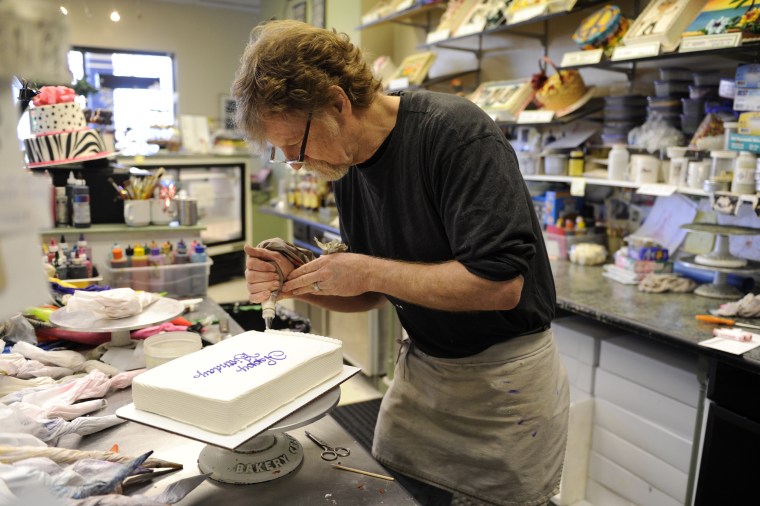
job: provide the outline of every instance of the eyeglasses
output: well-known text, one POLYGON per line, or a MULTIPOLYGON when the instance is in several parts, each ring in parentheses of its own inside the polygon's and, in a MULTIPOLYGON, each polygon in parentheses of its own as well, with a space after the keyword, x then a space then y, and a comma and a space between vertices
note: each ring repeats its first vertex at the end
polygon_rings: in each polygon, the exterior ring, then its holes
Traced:
POLYGON ((304 134, 298 158, 293 160, 275 159, 276 149, 273 145, 271 149, 270 158, 270 162, 276 162, 288 164, 292 168, 296 170, 301 168, 304 163, 305 153, 313 112, 314 111, 309 111, 304 134))

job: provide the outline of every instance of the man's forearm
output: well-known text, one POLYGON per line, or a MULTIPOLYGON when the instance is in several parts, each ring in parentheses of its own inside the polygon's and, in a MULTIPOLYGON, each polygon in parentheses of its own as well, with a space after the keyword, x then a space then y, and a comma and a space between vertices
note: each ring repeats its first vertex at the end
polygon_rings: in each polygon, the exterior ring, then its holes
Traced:
POLYGON ((426 264, 395 261, 371 257, 368 261, 368 285, 370 290, 387 294, 415 304, 435 309, 454 311, 507 310, 514 308, 519 302, 523 284, 522 275, 507 281, 491 281, 472 274, 459 262, 453 261, 437 264, 426 264))

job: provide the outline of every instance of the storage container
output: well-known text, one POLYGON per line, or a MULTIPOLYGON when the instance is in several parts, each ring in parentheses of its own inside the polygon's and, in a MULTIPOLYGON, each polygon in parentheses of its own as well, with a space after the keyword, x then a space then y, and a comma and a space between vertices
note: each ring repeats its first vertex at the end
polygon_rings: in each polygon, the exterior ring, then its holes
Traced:
POLYGON ((695 99, 698 98, 709 98, 717 96, 718 92, 718 86, 698 86, 694 85, 688 87, 688 92, 689 98, 695 99))
POLYGON ((654 83, 655 93, 657 97, 664 97, 678 95, 687 95, 689 92, 689 88, 693 81, 684 81, 662 80, 655 80, 654 83))
POLYGON ((698 70, 693 72, 693 76, 694 84, 698 86, 718 86, 720 83, 720 71, 717 69, 709 69, 705 70, 698 70))
POLYGON ((693 76, 692 70, 682 67, 659 67, 660 80, 688 81, 692 80, 693 76))
POLYGON ((170 361, 181 356, 189 354, 199 350, 203 347, 200 335, 196 333, 187 331, 176 331, 174 332, 165 332, 148 337, 143 344, 143 349, 146 365, 149 369, 170 361))
POLYGON ((574 244, 585 243, 590 243, 606 245, 606 236, 604 232, 597 231, 593 229, 588 229, 586 233, 570 235, 557 234, 545 231, 543 233, 547 251, 549 257, 555 259, 568 260, 571 248, 574 244))
POLYGON ((686 115, 703 117, 705 114, 705 98, 683 98, 681 102, 682 102, 682 106, 683 112, 686 115))
POLYGON ((198 263, 175 264, 159 266, 116 268, 105 265, 100 269, 105 284, 113 288, 129 287, 135 290, 144 290, 158 293, 166 292, 168 296, 174 298, 203 297, 207 293, 210 270, 213 261, 209 258, 206 262, 198 263))
POLYGON ((544 155, 544 173, 547 175, 567 175, 567 167, 568 157, 566 154, 554 153, 549 153, 544 155))

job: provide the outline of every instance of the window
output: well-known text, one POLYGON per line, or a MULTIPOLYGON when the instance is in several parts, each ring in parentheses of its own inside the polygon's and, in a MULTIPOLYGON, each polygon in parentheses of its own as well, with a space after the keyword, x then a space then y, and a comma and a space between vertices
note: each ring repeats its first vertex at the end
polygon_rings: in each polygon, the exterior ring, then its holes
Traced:
POLYGON ((87 109, 112 111, 114 136, 117 148, 121 149, 130 142, 143 142, 164 137, 175 123, 174 58, 170 53, 156 53, 121 51, 91 48, 74 47, 68 54, 69 67, 75 82, 84 79, 97 90, 88 96, 87 109))

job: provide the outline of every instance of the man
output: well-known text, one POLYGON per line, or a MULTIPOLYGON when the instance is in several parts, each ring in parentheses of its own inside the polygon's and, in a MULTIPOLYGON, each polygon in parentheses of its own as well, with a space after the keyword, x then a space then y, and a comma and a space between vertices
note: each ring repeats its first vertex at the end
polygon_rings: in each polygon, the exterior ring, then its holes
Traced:
POLYGON ((453 491, 491 504, 547 504, 559 483, 566 439, 569 389, 550 330, 555 304, 554 286, 539 224, 512 149, 493 121, 470 101, 456 96, 422 91, 385 95, 359 50, 343 35, 293 21, 271 21, 254 28, 233 87, 239 127, 257 144, 278 147, 294 170, 303 167, 334 183, 342 238, 350 250, 323 256, 296 269, 278 252, 247 247, 246 278, 251 302, 262 302, 280 287, 274 261, 286 278, 280 297, 293 297, 334 311, 366 311, 391 301, 409 338, 404 341, 392 384, 384 396, 375 432, 373 454, 382 464, 412 479, 402 481, 425 504, 449 504, 453 491))

